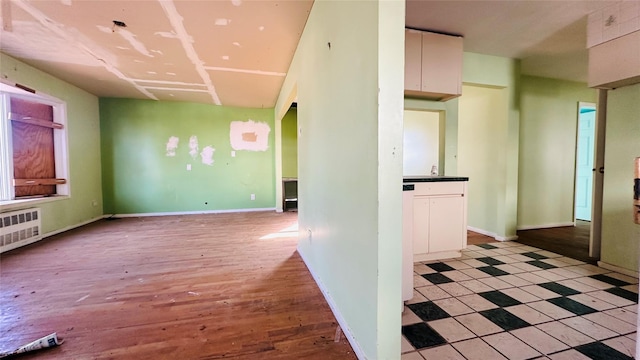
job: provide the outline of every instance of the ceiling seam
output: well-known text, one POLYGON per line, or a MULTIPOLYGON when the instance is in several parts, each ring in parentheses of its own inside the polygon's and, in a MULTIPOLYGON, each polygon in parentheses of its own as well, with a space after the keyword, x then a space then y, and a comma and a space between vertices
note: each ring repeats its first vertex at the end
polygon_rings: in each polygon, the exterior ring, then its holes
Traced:
POLYGON ((176 38, 179 39, 185 51, 187 56, 195 66, 198 73, 207 87, 208 91, 216 105, 222 105, 211 79, 193 46, 193 40, 186 30, 183 23, 183 17, 178 12, 172 0, 158 0, 160 4, 171 24, 176 34, 176 38))
POLYGON ((208 66, 203 67, 208 70, 218 71, 242 73, 259 75, 278 76, 285 77, 287 73, 267 71, 255 70, 232 68, 224 67, 208 66))
POLYGON ((133 81, 121 72, 114 66, 98 55, 84 43, 70 35, 63 30, 64 25, 56 22, 23 0, 13 0, 13 2, 29 14, 46 28, 66 40, 79 46, 84 51, 92 57, 96 59, 105 69, 115 75, 119 78, 128 82, 144 95, 153 100, 158 100, 158 98, 144 88, 138 85, 133 81))

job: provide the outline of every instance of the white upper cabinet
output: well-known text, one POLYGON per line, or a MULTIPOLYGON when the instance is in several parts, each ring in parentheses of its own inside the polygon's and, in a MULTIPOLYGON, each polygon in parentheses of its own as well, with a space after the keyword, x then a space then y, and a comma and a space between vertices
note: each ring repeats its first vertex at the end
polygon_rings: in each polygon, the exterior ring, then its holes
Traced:
POLYGON ((461 95, 462 75, 463 41, 462 37, 425 32, 406 29, 405 34, 405 96, 416 97, 444 101, 461 95))

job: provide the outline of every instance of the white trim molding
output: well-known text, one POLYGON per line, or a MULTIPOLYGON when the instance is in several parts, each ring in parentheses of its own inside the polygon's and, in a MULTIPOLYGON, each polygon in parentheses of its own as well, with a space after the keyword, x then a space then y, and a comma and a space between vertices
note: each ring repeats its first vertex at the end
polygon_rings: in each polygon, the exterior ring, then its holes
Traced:
POLYGON ((467 230, 470 231, 478 233, 482 235, 488 236, 494 238, 495 240, 503 242, 504 241, 510 241, 517 240, 518 236, 517 235, 509 236, 499 236, 495 233, 487 231, 483 229, 477 228, 471 226, 467 226, 467 230))
POLYGON ((576 226, 576 222, 567 222, 563 223, 554 223, 535 225, 527 225, 517 226, 517 230, 526 230, 543 229, 548 228, 563 227, 576 226))
POLYGON ((135 217, 167 216, 184 215, 209 214, 229 213, 252 212, 273 211, 277 210, 273 207, 271 208, 254 208, 240 209, 218 210, 189 211, 179 212, 165 212, 143 213, 119 214, 107 214, 103 217, 107 218, 114 217, 118 218, 135 217))
POLYGON ((639 278, 639 273, 640 272, 631 270, 614 265, 606 263, 607 262, 598 261, 597 264, 598 266, 608 270, 614 271, 625 275, 637 278, 639 278))

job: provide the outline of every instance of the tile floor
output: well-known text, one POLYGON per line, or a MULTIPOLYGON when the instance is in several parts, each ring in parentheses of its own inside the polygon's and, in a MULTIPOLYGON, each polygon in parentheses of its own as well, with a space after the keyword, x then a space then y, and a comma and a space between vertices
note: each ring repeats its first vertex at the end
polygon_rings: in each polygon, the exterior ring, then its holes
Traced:
POLYGON ((605 360, 631 359, 635 356, 636 327, 638 304, 638 279, 515 242, 504 242, 469 246, 460 258, 419 263, 414 264, 414 297, 406 305, 402 320, 402 360, 507 359, 601 359, 605 360))

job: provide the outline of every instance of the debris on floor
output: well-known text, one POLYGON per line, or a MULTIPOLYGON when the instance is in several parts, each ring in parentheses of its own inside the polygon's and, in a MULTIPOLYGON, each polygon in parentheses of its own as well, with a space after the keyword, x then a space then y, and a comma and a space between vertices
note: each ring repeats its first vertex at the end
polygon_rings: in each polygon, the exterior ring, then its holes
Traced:
POLYGON ((6 353, 0 353, 0 358, 5 358, 14 355, 28 352, 60 345, 65 341, 57 338, 56 332, 36 340, 32 342, 22 346, 12 352, 6 353))

